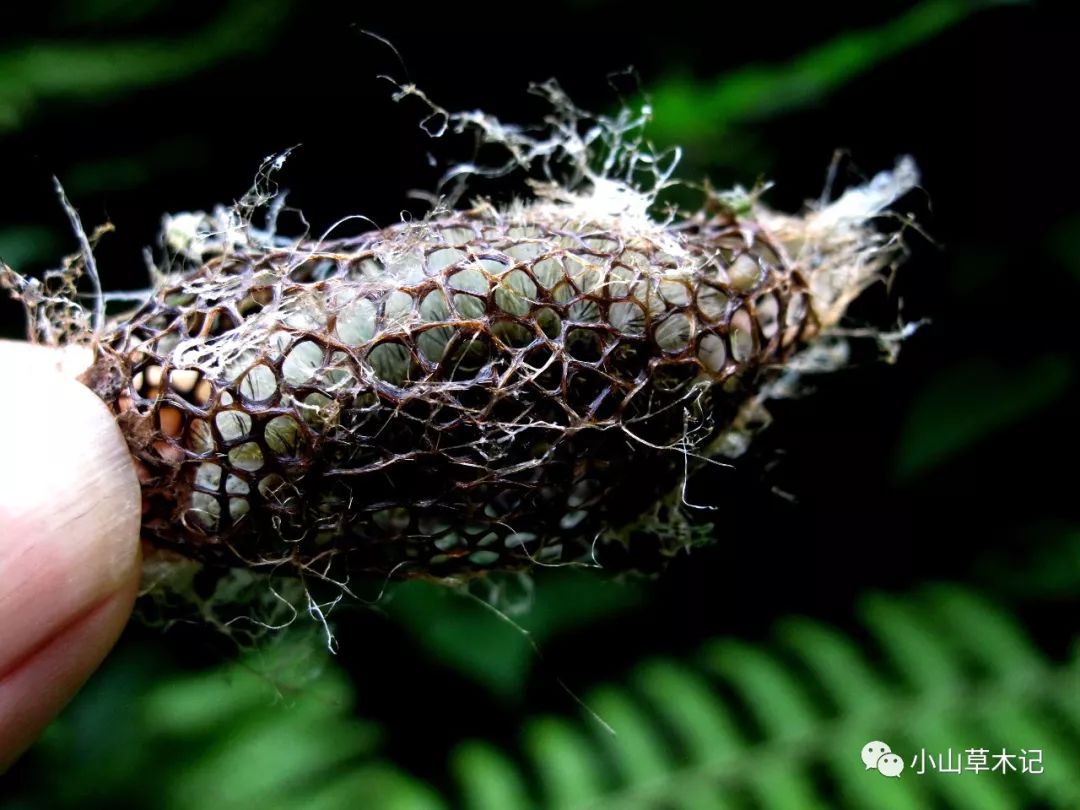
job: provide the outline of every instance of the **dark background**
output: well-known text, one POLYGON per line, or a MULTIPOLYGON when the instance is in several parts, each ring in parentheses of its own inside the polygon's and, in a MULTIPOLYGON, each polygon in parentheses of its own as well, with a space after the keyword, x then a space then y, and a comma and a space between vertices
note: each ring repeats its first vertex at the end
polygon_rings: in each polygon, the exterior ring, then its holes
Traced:
MULTIPOLYGON (((1042 4, 709 4, 665 4, 643 12, 606 0, 431 7, 394 4, 143 2, 101 1, 0 9, 0 257, 24 272, 40 270, 75 248, 49 178, 59 176, 87 226, 108 220, 117 227, 96 252, 106 288, 144 287, 143 246, 154 243, 162 213, 205 208, 240 197, 264 156, 300 143, 279 178, 317 233, 345 214, 362 213, 382 226, 425 209, 408 191, 433 188, 446 164, 470 156, 468 138, 431 139, 417 126, 426 111, 414 98, 396 104, 383 74, 414 83, 450 111, 480 108, 508 121, 537 121, 547 110, 526 88, 554 76, 581 108, 613 112, 622 94, 647 93, 655 104, 655 139, 685 146, 682 177, 723 187, 773 180, 768 203, 791 211, 820 194, 835 151, 842 150, 841 181, 859 181, 910 153, 923 171, 923 189, 903 201, 927 235, 908 232, 911 256, 889 290, 874 289, 854 308, 852 324, 928 320, 891 364, 867 361, 815 383, 813 396, 774 405, 775 423, 736 470, 703 472, 692 484, 691 499, 717 504, 714 545, 680 558, 656 581, 613 582, 599 575, 536 575, 533 609, 516 617, 542 640, 542 662, 521 638, 463 597, 412 585, 372 609, 342 609, 337 634, 357 717, 380 728, 379 756, 452 797, 446 752, 473 736, 512 746, 528 716, 577 711, 558 679, 578 690, 620 678, 637 662, 654 655, 689 656, 712 636, 765 646, 778 619, 794 614, 813 617, 859 639, 866 633, 859 606, 867 593, 883 592, 902 603, 934 580, 962 583, 1005 611, 1051 662, 1065 661, 1077 633, 1080 545, 1076 506, 1077 298, 1080 293, 1080 209, 1075 196, 1075 23, 1042 4), (392 41, 399 57, 365 30, 392 41)), ((103 678, 132 684, 131 689, 223 665, 236 651, 205 627, 161 631, 133 625, 103 678)), ((77 786, 62 797, 44 786, 45 772, 74 749, 56 741, 32 752, 8 778, 16 806, 35 807, 82 798, 141 807, 140 791, 123 781, 76 788, 94 760, 70 765, 77 786)), ((21 335, 20 310, 8 301, 0 305, 0 334, 21 335)), ((114 749, 138 744, 135 737, 102 727, 98 743, 114 749)), ((78 702, 67 721, 94 735, 78 702)), ((813 779, 826 799, 840 788, 827 776, 813 779)), ((483 189, 506 196, 513 184, 483 189)))

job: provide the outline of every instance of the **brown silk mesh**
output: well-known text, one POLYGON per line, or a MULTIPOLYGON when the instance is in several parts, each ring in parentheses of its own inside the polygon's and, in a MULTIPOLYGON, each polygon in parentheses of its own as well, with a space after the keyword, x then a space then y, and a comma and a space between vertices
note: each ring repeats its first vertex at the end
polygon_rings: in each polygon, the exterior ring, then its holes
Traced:
POLYGON ((702 217, 651 237, 594 229, 529 210, 507 221, 487 211, 394 228, 322 247, 221 254, 181 276, 173 276, 136 313, 106 331, 87 382, 110 403, 142 469, 145 508, 144 533, 148 541, 206 562, 233 565, 281 565, 400 576, 446 576, 580 560, 677 488, 691 458, 725 429, 763 371, 787 358, 816 328, 802 278, 754 222, 702 217))

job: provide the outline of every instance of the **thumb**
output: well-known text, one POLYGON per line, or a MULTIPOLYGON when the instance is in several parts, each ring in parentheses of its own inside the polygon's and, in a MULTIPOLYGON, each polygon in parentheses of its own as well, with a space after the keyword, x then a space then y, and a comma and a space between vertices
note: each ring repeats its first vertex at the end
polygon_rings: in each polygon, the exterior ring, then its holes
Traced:
POLYGON ((128 450, 111 414, 101 401, 69 375, 79 367, 70 354, 0 341, 0 516, 0 771, 28 746, 71 697, 113 645, 131 612, 139 581, 140 489, 128 450))

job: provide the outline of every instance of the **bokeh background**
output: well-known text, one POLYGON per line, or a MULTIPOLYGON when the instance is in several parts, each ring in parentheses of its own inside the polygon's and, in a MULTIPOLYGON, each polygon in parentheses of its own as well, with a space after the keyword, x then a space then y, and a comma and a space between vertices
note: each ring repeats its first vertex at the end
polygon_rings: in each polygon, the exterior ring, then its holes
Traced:
MULTIPOLYGON (((372 605, 343 605, 332 615, 340 651, 329 657, 315 628, 273 636, 245 650, 206 623, 130 627, 112 657, 44 737, 0 782, 0 806, 20 810, 64 808, 470 808, 1003 808, 1080 806, 1080 530, 1076 490, 1080 228, 1072 102, 1076 24, 1039 3, 710 4, 665 3, 643 12, 610 0, 552 0, 539 4, 336 4, 305 0, 68 0, 0 8, 0 257, 22 271, 42 271, 76 246, 50 182, 57 175, 88 226, 110 220, 117 228, 96 251, 107 288, 144 287, 143 246, 154 244, 162 213, 205 208, 243 195, 264 156, 301 143, 279 179, 318 232, 344 214, 361 213, 384 225, 425 209, 407 192, 432 189, 447 163, 470 156, 468 141, 432 140, 417 126, 425 111, 412 99, 397 105, 380 73, 415 83, 449 110, 481 108, 508 121, 536 121, 547 111, 526 87, 554 76, 582 108, 612 112, 622 96, 648 95, 655 112, 651 138, 686 148, 681 176, 720 187, 775 180, 767 201, 788 210, 820 194, 837 149, 840 183, 857 181, 911 153, 922 167, 925 190, 904 201, 927 234, 908 233, 912 256, 889 290, 875 289, 854 309, 852 325, 928 319, 892 364, 868 362, 815 382, 812 396, 775 405, 776 423, 735 470, 708 470, 692 483, 693 498, 715 504, 714 545, 678 559, 656 580, 628 579, 590 571, 551 571, 483 583, 470 594, 423 582, 392 586, 372 605), (1044 774, 914 773, 911 759, 952 749, 1042 750, 1044 774), (899 780, 864 770, 858 751, 870 738, 887 740, 910 766, 899 780), (494 602, 519 628, 483 607, 494 602), (365 30, 392 41, 400 58, 365 30)), ((23 334, 18 306, 0 303, 0 335, 23 334)))

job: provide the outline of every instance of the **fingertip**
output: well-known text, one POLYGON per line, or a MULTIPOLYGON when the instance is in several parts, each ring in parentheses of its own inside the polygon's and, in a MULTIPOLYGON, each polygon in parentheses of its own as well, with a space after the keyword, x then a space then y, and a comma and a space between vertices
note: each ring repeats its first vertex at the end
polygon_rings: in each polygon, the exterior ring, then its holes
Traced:
POLYGON ((139 533, 141 496, 130 454, 110 412, 92 392, 62 372, 63 360, 45 354, 36 366, 25 351, 0 345, 0 377, 8 394, 0 398, 0 576, 0 758, 31 740, 77 689, 115 641, 131 610, 139 579, 140 560, 139 533))
MULTIPOLYGON (((15 396, 0 397, 0 538, 0 615, 4 615, 23 581, 41 591, 40 578, 48 574, 58 575, 60 589, 51 596, 59 605, 86 604, 127 580, 138 559, 141 494, 131 455, 110 411, 95 395, 77 381, 55 374, 43 375, 15 388, 15 396)), ((7 621, 0 625, 0 651, 11 647, 6 632, 12 629, 7 621)), ((0 378, 7 373, 0 362, 0 378)))
POLYGON ((128 581, 93 605, 89 605, 67 625, 59 627, 38 640, 37 646, 24 652, 21 658, 9 660, 5 670, 0 671, 0 773, 14 761, 40 734, 69 701, 106 656, 119 637, 130 616, 138 591, 139 577, 135 575, 128 581))

